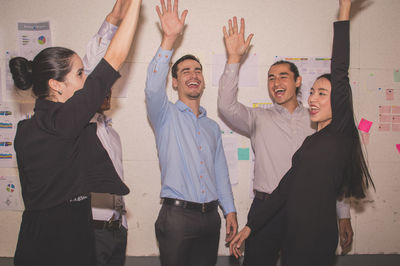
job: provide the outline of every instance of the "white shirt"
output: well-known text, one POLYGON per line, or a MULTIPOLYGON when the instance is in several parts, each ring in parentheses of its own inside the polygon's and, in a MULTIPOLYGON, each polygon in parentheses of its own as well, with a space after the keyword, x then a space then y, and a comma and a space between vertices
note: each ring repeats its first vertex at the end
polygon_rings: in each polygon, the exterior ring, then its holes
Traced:
MULTIPOLYGON (((109 119, 104 115, 96 113, 90 122, 97 123, 97 135, 103 146, 107 152, 119 176, 123 180, 122 147, 119 135, 111 126, 111 119, 109 119)), ((93 219, 107 221, 112 218, 117 221, 121 213, 115 209, 121 208, 122 224, 127 230, 127 224, 124 201, 122 196, 113 195, 106 193, 92 193, 92 207, 93 219)))

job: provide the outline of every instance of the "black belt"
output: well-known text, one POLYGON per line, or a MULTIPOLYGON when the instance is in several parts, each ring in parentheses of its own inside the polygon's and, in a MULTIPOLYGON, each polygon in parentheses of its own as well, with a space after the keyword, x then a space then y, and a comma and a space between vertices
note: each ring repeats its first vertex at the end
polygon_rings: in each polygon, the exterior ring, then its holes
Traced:
POLYGON ((255 197, 256 198, 263 201, 269 199, 271 196, 272 195, 264 192, 262 192, 255 190, 254 189, 255 197))
POLYGON ((163 198, 162 201, 163 204, 171 205, 184 208, 187 209, 199 211, 203 213, 212 211, 216 210, 218 205, 218 201, 217 200, 206 203, 197 203, 183 200, 168 198, 163 198))
POLYGON ((115 231, 120 229, 122 225, 122 220, 120 219, 118 220, 103 221, 101 220, 93 220, 92 225, 93 223, 93 228, 102 230, 105 229, 106 229, 110 231, 115 231))

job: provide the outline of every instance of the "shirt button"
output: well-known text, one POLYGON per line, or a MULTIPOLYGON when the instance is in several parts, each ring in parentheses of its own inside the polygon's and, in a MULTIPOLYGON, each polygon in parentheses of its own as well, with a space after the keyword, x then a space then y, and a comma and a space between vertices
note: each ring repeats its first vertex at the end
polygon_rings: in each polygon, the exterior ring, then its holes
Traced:
POLYGON ((202 148, 200 145, 199 147, 200 151, 202 148))
POLYGON ((206 191, 202 190, 202 194, 203 193, 206 191))
POLYGON ((197 135, 200 135, 200 131, 196 132, 199 134, 197 135))
POLYGON ((203 161, 200 161, 200 164, 203 164, 203 161))
POLYGON ((202 174, 200 177, 201 178, 203 178, 202 174))

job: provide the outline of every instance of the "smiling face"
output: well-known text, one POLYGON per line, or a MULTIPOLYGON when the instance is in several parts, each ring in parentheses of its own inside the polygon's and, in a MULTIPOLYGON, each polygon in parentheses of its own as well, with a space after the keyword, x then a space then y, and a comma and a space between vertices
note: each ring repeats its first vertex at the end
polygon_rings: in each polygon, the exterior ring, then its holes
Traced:
POLYGON ((331 99, 331 84, 329 80, 325 78, 320 78, 315 81, 310 91, 310 95, 308 99, 309 108, 310 112, 310 118, 312 122, 318 123, 318 131, 322 129, 331 123, 332 119, 332 111, 330 97, 331 99))
POLYGON ((172 86, 178 90, 178 95, 180 100, 185 103, 189 100, 200 100, 203 93, 205 87, 203 74, 202 73, 202 68, 200 64, 196 61, 191 59, 188 59, 181 62, 177 65, 177 77, 172 79, 172 86))
POLYGON ((301 86, 301 77, 294 78, 294 73, 290 69, 289 63, 282 63, 284 64, 273 65, 268 72, 268 87, 270 96, 275 103, 280 105, 286 108, 290 111, 293 111, 298 105, 296 93, 296 88, 301 86))

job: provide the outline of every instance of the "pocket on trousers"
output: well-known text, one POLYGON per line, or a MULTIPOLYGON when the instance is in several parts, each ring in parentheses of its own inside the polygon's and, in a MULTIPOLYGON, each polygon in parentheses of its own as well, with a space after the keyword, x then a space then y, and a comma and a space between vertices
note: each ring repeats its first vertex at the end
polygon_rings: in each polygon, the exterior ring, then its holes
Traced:
POLYGON ((165 223, 165 219, 167 208, 164 204, 161 208, 159 214, 155 223, 155 228, 156 236, 158 239, 158 236, 164 232, 165 223))

